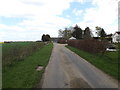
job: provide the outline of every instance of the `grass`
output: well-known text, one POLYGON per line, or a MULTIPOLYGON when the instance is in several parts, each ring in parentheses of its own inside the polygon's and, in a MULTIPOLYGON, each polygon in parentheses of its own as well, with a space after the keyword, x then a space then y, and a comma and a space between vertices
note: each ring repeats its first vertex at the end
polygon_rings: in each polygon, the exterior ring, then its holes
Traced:
POLYGON ((2 44, 0 44, 0 90, 2 87, 2 44))
POLYGON ((120 80, 120 77, 118 77, 118 73, 120 73, 118 69, 118 67, 120 64, 118 60, 118 54, 120 53, 116 52, 106 52, 104 55, 100 53, 94 54, 86 52, 70 46, 65 46, 68 48, 72 51, 74 52, 86 60, 100 69, 113 77, 119 80, 120 80))
POLYGON ((34 88, 38 82, 39 82, 44 71, 44 69, 41 71, 36 71, 35 67, 36 68, 39 65, 43 66, 45 69, 45 67, 47 64, 49 60, 51 53, 53 45, 54 44, 51 44, 47 45, 43 46, 45 47, 40 48, 34 53, 31 55, 27 57, 23 60, 22 61, 17 63, 12 66, 8 66, 8 65, 4 67, 3 68, 3 85, 2 83, 3 88, 34 88))
POLYGON ((115 44, 117 49, 120 49, 120 43, 113 43, 115 44))
POLYGON ((0 42, 0 44, 3 44, 5 42, 0 42))
POLYGON ((2 64, 5 65, 7 64, 10 65, 19 61, 23 60, 25 57, 30 55, 36 51, 36 50, 44 45, 44 43, 40 42, 13 42, 11 43, 6 43, 2 44, 2 49, 3 53, 2 51, 2 57, 3 61, 2 64))

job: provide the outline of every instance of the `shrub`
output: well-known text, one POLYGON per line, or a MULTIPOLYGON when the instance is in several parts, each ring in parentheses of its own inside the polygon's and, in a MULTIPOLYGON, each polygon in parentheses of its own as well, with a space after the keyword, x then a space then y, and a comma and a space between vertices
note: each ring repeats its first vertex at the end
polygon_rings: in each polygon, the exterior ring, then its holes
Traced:
POLYGON ((69 40, 68 43, 69 46, 72 46, 79 49, 89 52, 93 53, 97 53, 101 52, 104 53, 106 49, 106 44, 108 44, 104 41, 92 40, 69 40))

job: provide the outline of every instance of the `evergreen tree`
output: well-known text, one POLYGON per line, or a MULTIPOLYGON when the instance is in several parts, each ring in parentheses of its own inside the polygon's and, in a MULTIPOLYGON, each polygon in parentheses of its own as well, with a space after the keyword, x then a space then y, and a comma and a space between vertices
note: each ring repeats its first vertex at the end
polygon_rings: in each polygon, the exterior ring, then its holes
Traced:
POLYGON ((74 32, 73 30, 72 36, 76 38, 77 39, 82 39, 82 29, 79 27, 78 27, 77 23, 75 27, 74 28, 74 32))
POLYGON ((84 31, 84 39, 91 39, 91 32, 89 27, 86 27, 84 31))
POLYGON ((49 34, 45 34, 47 35, 43 34, 42 36, 42 40, 43 42, 48 41, 50 41, 50 37, 51 38, 49 34))
POLYGON ((42 36, 42 40, 44 43, 45 39, 45 34, 43 34, 42 36))
POLYGON ((50 35, 48 34, 46 34, 45 39, 45 41, 50 41, 50 35))
POLYGON ((100 32, 100 37, 103 37, 103 39, 106 35, 106 33, 103 28, 102 28, 100 32))

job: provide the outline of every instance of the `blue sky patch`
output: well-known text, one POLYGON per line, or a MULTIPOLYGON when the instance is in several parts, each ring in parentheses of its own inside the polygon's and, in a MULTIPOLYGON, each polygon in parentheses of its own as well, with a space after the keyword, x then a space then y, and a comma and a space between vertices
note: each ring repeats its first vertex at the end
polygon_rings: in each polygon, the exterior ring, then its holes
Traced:
POLYGON ((7 17, 2 17, 4 16, 0 17, 0 24, 11 25, 18 25, 16 24, 22 21, 26 19, 24 18, 22 18, 18 17, 20 18, 14 17, 9 17, 11 18, 7 17))
POLYGON ((83 21, 84 14, 86 9, 93 7, 97 7, 96 6, 91 4, 91 2, 80 3, 76 2, 72 2, 70 5, 70 8, 64 11, 63 11, 62 15, 59 15, 65 18, 67 18, 71 20, 72 22, 72 24, 82 21, 83 21), (79 15, 75 15, 75 13, 73 13, 73 9, 74 11, 76 8, 77 12, 78 10, 82 10, 83 12, 79 15))

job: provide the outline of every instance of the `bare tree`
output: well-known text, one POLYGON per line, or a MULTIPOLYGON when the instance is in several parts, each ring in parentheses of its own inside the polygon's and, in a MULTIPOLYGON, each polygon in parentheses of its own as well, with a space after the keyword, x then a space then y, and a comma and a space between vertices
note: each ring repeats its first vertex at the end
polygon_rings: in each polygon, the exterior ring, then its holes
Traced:
POLYGON ((102 28, 97 26, 95 27, 96 29, 96 33, 98 38, 100 36, 100 32, 102 28))
POLYGON ((70 30, 67 28, 64 29, 66 30, 61 30, 60 28, 59 33, 59 37, 63 37, 61 38, 68 40, 71 36, 71 30, 70 30))

